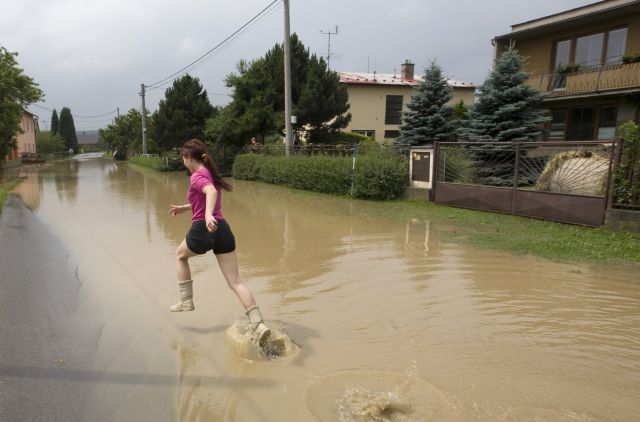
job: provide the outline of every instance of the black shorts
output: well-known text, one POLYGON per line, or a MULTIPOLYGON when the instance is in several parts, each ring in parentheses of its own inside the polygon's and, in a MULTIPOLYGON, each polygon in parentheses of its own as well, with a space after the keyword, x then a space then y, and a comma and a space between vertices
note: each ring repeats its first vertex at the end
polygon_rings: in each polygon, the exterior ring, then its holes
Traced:
POLYGON ((212 232, 207 231, 205 220, 200 220, 193 223, 189 231, 186 236, 186 243, 188 248, 193 252, 197 254, 203 254, 211 250, 216 254, 223 254, 235 251, 235 239, 228 223, 224 220, 218 220, 216 230, 212 232))

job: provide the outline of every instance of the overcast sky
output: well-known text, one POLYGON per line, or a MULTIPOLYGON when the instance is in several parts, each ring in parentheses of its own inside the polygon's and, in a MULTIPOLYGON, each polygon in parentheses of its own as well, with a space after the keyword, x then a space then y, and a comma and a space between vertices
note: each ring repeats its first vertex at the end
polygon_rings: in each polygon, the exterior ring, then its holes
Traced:
MULTIPOLYGON (((98 118, 84 117, 105 114, 119 107, 121 113, 140 105, 140 83, 151 84, 168 76, 190 63, 227 37, 272 2, 268 0, 3 0, 0 16, 0 45, 19 53, 19 66, 43 88, 47 99, 39 104, 49 109, 70 107, 78 130, 99 128, 107 124, 111 115, 98 118)), ((511 25, 588 4, 595 0, 341 0, 291 0, 291 29, 312 52, 323 56, 327 55, 327 36, 320 32, 338 29, 339 34, 331 36, 331 68, 338 71, 393 73, 406 58, 416 64, 416 73, 422 73, 430 60, 436 59, 450 78, 480 84, 490 68, 492 53, 491 38, 510 32, 511 25)), ((281 1, 272 12, 260 20, 226 48, 189 73, 200 78, 213 104, 223 105, 230 100, 223 80, 240 59, 251 60, 259 57, 283 38, 283 7, 281 1)), ((147 108, 153 111, 164 94, 164 88, 148 91, 147 108)), ((41 129, 47 129, 51 112, 32 105, 31 110, 41 118, 41 129)))

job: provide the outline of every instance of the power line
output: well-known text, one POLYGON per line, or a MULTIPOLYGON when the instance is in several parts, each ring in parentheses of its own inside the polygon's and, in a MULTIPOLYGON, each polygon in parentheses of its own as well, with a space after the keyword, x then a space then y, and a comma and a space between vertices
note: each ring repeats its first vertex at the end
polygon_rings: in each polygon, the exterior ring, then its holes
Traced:
MULTIPOLYGON (((191 70, 195 70, 206 63, 213 58, 224 51, 243 35, 259 24, 273 14, 278 10, 279 4, 277 5, 261 15, 258 19, 256 19, 248 25, 245 24, 245 27, 240 30, 236 31, 235 35, 233 34, 225 41, 219 44, 220 47, 192 67, 191 70)), ((152 86, 144 86, 147 88, 146 92, 154 90, 168 87, 172 84, 173 80, 168 80, 160 85, 152 86)), ((227 94, 208 94, 211 95, 225 95, 230 96, 227 94)), ((271 6, 270 4, 267 8, 271 6)))
POLYGON ((248 21, 226 38, 208 51, 186 66, 177 71, 170 75, 160 80, 150 84, 146 86, 152 89, 157 87, 157 86, 170 79, 185 71, 204 59, 216 50, 235 37, 242 31, 249 26, 261 16, 270 9, 277 3, 282 0, 274 0, 256 15, 248 21))
POLYGON ((117 108, 113 110, 106 113, 101 114, 97 115, 74 115, 74 117, 85 118, 95 118, 102 117, 114 114, 117 112, 117 108))
MULTIPOLYGON (((75 117, 84 118, 94 118, 103 117, 114 114, 117 112, 117 108, 113 110, 102 114, 94 115, 80 115, 72 113, 72 115, 75 119, 75 117)), ((33 106, 52 112, 53 112, 53 109, 34 103, 33 106)))

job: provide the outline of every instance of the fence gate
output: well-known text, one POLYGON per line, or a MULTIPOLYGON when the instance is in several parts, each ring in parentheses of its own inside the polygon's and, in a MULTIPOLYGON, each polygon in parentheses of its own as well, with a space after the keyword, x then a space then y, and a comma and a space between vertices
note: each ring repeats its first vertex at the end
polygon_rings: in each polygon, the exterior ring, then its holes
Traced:
POLYGON ((587 142, 485 143, 476 142, 466 143, 436 143, 436 163, 433 202, 459 207, 513 214, 589 226, 600 226, 604 224, 613 158, 616 145, 615 141, 591 141, 587 142))

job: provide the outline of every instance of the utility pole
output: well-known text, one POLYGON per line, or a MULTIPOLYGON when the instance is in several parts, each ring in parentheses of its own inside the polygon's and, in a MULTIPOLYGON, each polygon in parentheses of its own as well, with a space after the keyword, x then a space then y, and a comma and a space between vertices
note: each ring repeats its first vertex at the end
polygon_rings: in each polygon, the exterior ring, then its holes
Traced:
MULTIPOLYGON (((143 150, 143 155, 147 155, 147 132, 146 123, 145 92, 145 85, 141 83, 141 92, 140 92, 142 104, 141 116, 142 124, 142 130, 143 150)), ((118 111, 119 114, 119 108, 118 111)))
POLYGON ((325 33, 322 29, 320 34, 328 35, 328 43, 327 62, 327 67, 330 68, 331 47, 331 35, 337 35, 338 33, 338 26, 335 26, 335 33, 330 30, 326 32, 325 33))
POLYGON ((288 156, 292 153, 293 147, 292 125, 291 116, 292 111, 291 96, 291 68, 290 45, 290 29, 289 6, 289 0, 283 0, 284 6, 284 59, 285 111, 285 133, 286 155, 288 156))
POLYGON ((119 111, 119 107, 117 107, 117 117, 120 117, 119 111))

